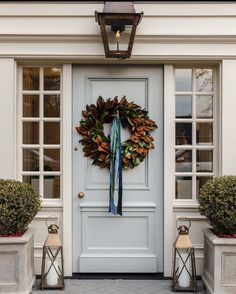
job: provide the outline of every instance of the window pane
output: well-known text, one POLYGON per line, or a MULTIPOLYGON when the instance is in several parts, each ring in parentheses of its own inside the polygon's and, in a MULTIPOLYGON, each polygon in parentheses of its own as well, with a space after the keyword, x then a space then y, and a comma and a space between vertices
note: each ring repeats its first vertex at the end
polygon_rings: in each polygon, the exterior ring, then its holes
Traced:
POLYGON ((211 96, 196 96, 196 117, 199 118, 213 118, 213 97, 211 96))
POLYGON ((60 171, 60 149, 44 149, 44 171, 60 171))
POLYGON ((196 193, 197 198, 199 195, 200 190, 205 183, 210 179, 212 179, 212 177, 198 177, 196 178, 197 182, 196 193))
POLYGON ((49 176, 44 176, 44 183, 43 181, 44 189, 44 198, 60 198, 60 176, 55 176, 47 175, 49 176))
POLYGON ((60 117, 60 95, 44 95, 44 117, 60 117))
POLYGON ((23 70, 23 90, 39 90, 39 68, 37 67, 24 67, 23 70))
POLYGON ((39 144, 39 123, 37 122, 23 122, 23 144, 39 144))
POLYGON ((44 90, 60 90, 60 68, 50 67, 52 68, 44 68, 44 90))
POLYGON ((60 123, 58 122, 45 122, 44 125, 44 144, 60 144, 60 123))
POLYGON ((176 172, 191 172, 192 170, 192 152, 191 150, 187 150, 177 149, 176 152, 176 172))
POLYGON ((176 145, 191 145, 192 143, 192 123, 176 123, 176 145))
POLYGON ((39 95, 23 95, 23 117, 39 117, 39 95))
POLYGON ((39 193, 39 176, 35 176, 35 175, 33 176, 23 176, 23 182, 27 183, 31 185, 35 191, 39 193))
POLYGON ((213 151, 211 150, 197 150, 197 154, 196 171, 199 172, 212 172, 213 170, 213 151))
POLYGON ((196 91, 199 92, 212 92, 213 90, 213 70, 211 69, 196 69, 196 91))
POLYGON ((192 96, 181 96, 177 95, 176 98, 176 118, 192 118, 192 96))
POLYGON ((196 134, 197 144, 202 145, 212 145, 213 143, 213 123, 197 123, 196 125, 196 129, 197 133, 196 134))
POLYGON ((192 197, 192 177, 176 177, 176 199, 191 199, 192 197))
POLYGON ((192 91, 192 69, 175 69, 175 90, 177 91, 181 91, 185 92, 192 91))
POLYGON ((23 149, 23 171, 39 171, 39 149, 23 149))

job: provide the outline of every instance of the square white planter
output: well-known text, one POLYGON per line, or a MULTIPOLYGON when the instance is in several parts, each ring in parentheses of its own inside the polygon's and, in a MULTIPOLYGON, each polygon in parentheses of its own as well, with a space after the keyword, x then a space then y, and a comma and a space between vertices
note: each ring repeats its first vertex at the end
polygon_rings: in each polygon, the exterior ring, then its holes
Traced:
POLYGON ((29 228, 22 237, 0 237, 0 293, 22 293, 26 294, 31 293, 33 284, 35 280, 34 269, 34 228, 29 228))
POLYGON ((236 238, 219 238, 209 229, 203 229, 204 237, 204 265, 202 277, 207 289, 209 294, 219 294, 236 293, 236 238))

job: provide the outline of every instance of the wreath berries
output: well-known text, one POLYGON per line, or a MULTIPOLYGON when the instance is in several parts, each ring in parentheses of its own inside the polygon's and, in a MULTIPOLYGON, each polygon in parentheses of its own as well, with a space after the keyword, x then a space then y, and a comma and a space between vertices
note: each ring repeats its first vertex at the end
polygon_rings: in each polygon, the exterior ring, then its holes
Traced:
POLYGON ((144 159, 149 150, 154 148, 153 137, 149 134, 158 127, 153 120, 149 119, 148 112, 133 102, 127 102, 125 95, 119 102, 116 96, 114 99, 109 98, 106 101, 99 95, 96 105, 92 104, 86 106, 86 110, 81 111, 83 118, 80 122, 80 126, 76 128, 77 132, 83 137, 79 142, 83 145, 84 156, 93 159, 93 165, 108 168, 110 167, 110 137, 105 135, 103 124, 110 124, 118 111, 119 113, 121 124, 123 128, 129 128, 131 135, 130 139, 127 140, 122 143, 122 165, 125 169, 137 167, 144 159))

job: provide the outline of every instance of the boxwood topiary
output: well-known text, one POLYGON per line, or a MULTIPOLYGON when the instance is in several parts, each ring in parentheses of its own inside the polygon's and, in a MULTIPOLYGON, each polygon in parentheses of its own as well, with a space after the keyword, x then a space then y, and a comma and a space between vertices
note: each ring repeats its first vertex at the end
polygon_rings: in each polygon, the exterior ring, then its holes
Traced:
POLYGON ((220 234, 236 234, 236 176, 220 176, 208 181, 205 185, 201 188, 199 198, 199 210, 202 215, 206 216, 215 233, 220 234))
POLYGON ((29 224, 40 209, 41 207, 41 203, 39 194, 28 184, 13 180, 8 180, 0 179, 0 236, 6 236, 17 233, 23 233, 27 228, 29 224))

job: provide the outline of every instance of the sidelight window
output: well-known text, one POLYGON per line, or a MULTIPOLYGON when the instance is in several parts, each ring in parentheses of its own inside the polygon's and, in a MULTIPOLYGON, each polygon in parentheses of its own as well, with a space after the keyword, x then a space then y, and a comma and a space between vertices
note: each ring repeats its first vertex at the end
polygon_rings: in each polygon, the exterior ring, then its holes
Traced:
POLYGON ((20 162, 22 180, 32 185, 40 194, 45 199, 61 199, 61 179, 62 173, 61 160, 62 156, 61 139, 61 126, 62 122, 61 115, 61 67, 46 67, 40 66, 36 67, 26 66, 21 68, 20 95, 20 129, 19 133, 21 137, 20 162))
POLYGON ((216 96, 215 73, 214 68, 208 68, 193 67, 189 68, 176 68, 175 71, 175 199, 196 199, 202 186, 205 182, 216 174, 216 96))

